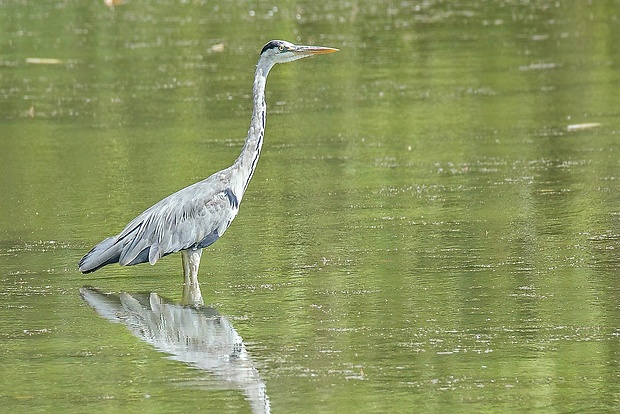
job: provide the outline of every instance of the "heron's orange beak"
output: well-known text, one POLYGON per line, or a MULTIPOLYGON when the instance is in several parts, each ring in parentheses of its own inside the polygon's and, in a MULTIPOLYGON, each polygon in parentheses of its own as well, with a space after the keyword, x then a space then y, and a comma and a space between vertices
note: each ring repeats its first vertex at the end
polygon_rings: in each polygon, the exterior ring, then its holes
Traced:
POLYGON ((294 50, 294 52, 306 55, 315 55, 332 53, 340 51, 338 49, 328 47, 312 46, 297 46, 294 50))

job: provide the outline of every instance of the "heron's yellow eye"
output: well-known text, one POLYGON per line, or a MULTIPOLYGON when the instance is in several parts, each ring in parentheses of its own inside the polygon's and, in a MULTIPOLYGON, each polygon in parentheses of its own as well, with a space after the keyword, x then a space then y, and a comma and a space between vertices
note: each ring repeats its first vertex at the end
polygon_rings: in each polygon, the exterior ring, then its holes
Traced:
POLYGON ((280 45, 278 48, 279 51, 282 52, 285 50, 284 46, 280 45))

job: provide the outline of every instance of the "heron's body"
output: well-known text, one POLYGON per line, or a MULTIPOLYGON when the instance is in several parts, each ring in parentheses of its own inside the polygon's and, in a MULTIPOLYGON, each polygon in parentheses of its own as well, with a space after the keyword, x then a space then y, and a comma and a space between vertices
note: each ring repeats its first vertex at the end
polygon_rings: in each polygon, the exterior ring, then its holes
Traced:
POLYGON ((256 68, 253 91, 254 107, 248 134, 240 155, 232 165, 163 199, 146 210, 130 222, 120 234, 103 240, 79 261, 79 269, 84 273, 89 273, 109 264, 116 263, 125 266, 148 262, 155 264, 162 256, 181 251, 186 284, 196 284, 202 249, 212 244, 222 236, 237 214, 241 200, 256 167, 262 146, 266 119, 265 86, 268 73, 275 64, 293 61, 310 55, 334 52, 338 49, 308 46, 298 46, 282 41, 270 41, 263 49, 256 68))

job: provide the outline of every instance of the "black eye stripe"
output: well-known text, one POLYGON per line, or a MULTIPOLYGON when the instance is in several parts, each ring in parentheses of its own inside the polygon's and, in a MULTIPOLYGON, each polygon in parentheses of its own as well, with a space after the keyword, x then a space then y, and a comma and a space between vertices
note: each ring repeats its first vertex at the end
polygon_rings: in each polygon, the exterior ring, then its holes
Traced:
POLYGON ((270 41, 265 45, 261 51, 261 54, 270 49, 275 49, 279 47, 280 46, 277 42, 273 41, 270 41))
POLYGON ((261 51, 261 55, 268 50, 272 49, 275 51, 280 52, 284 52, 288 50, 288 46, 281 41, 275 40, 269 42, 265 45, 261 51))

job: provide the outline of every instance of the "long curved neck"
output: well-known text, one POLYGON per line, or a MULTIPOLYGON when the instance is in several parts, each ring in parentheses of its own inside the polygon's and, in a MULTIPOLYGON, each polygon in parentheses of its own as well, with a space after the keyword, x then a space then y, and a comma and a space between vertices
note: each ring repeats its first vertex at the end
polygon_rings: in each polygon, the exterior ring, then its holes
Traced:
POLYGON ((273 65, 259 60, 255 74, 253 90, 253 111, 251 121, 246 140, 241 152, 234 165, 237 169, 241 179, 242 185, 242 192, 244 192, 254 172, 259 158, 263 142, 265 128, 266 116, 265 88, 267 76, 270 70, 273 65))

